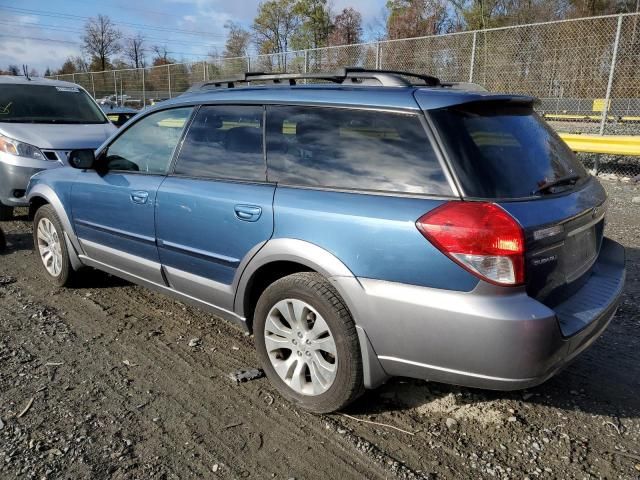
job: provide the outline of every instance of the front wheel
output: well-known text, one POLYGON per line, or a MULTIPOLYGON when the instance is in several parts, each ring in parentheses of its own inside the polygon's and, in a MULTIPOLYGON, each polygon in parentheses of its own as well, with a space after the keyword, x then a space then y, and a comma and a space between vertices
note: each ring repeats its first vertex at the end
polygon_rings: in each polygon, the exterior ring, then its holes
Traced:
POLYGON ((59 286, 64 286, 69 284, 74 273, 72 268, 64 238, 63 228, 59 219, 54 209, 49 205, 44 205, 35 214, 33 226, 33 234, 34 248, 43 269, 49 280, 53 283, 59 286))
POLYGON ((314 413, 325 413, 341 409, 357 398, 363 391, 363 368, 355 324, 348 309, 339 294, 325 278, 314 272, 302 272, 285 277, 271 284, 261 296, 256 307, 254 326, 258 356, 268 378, 285 398, 314 413))

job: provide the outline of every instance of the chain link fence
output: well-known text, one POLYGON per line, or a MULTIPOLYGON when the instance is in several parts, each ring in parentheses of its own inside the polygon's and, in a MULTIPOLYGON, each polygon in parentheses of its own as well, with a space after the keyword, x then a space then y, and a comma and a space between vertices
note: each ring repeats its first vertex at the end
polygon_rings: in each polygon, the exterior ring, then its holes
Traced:
MULTIPOLYGON (((492 91, 533 95, 540 99, 537 109, 559 132, 612 135, 640 135, 640 14, 623 14, 422 37, 236 58, 211 58, 201 61, 135 69, 56 75, 51 77, 80 84, 95 97, 139 108, 179 95, 195 83, 237 75, 247 71, 278 72, 312 72, 332 70, 345 66, 411 71, 430 74, 448 82, 475 82, 492 91)), ((587 165, 603 171, 625 176, 640 175, 640 159, 635 157, 617 158, 588 156, 582 156, 587 165)))

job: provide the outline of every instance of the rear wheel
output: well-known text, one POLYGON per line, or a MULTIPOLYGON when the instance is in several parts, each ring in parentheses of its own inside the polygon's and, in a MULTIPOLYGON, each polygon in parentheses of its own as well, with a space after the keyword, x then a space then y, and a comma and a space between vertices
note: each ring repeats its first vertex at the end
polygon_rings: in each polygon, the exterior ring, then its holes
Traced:
POLYGON ((364 391, 362 361, 354 322, 343 300, 327 280, 315 272, 302 272, 285 277, 271 284, 261 296, 256 307, 254 326, 258 356, 267 376, 283 396, 307 410, 317 413, 331 412, 342 408, 351 402, 364 391))
POLYGON ((69 284, 73 274, 61 223, 54 209, 49 205, 44 205, 35 214, 33 226, 33 234, 34 248, 45 273, 51 282, 59 286, 64 286, 69 284))
POLYGON ((9 221, 13 219, 13 207, 7 206, 0 204, 0 221, 9 221))

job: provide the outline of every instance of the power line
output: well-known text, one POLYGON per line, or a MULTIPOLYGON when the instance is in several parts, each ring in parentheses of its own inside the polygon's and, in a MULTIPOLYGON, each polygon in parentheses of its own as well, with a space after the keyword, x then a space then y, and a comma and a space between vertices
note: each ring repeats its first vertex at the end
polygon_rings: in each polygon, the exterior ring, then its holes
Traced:
POLYGON ((80 46, 78 43, 70 41, 48 38, 35 37, 25 36, 20 35, 19 37, 15 35, 4 34, 0 34, 0 37, 16 38, 22 40, 31 40, 51 42, 71 44, 73 45, 80 46))
MULTIPOLYGON (((131 7, 121 2, 118 2, 113 6, 119 9, 134 11, 140 12, 148 14, 164 16, 174 18, 176 17, 175 13, 161 12, 153 10, 144 9, 131 7)), ((86 4, 86 0, 65 0, 68 1, 73 1, 77 3, 86 4)))
MULTIPOLYGON (((61 26, 28 22, 22 22, 16 25, 16 23, 7 21, 0 20, 0 24, 20 27, 35 28, 39 30, 47 30, 59 32, 69 32, 68 28, 61 26)), ((205 43, 186 41, 175 40, 157 37, 152 37, 145 35, 143 35, 144 40, 150 40, 164 43, 177 44, 188 46, 211 47, 220 43, 216 41, 209 43, 205 43)), ((136 37, 125 35, 124 39, 133 39, 136 37)))
MULTIPOLYGON (((0 37, 4 37, 25 40, 32 40, 36 41, 49 42, 62 43, 74 45, 78 47, 82 45, 76 42, 51 38, 25 36, 19 35, 21 36, 6 34, 0 34, 0 37)), ((167 50, 167 54, 200 57, 208 57, 210 54, 201 54, 189 52, 171 51, 167 50)))
MULTIPOLYGON (((172 28, 158 27, 151 25, 131 23, 129 22, 113 21, 114 25, 128 26, 164 32, 172 32, 195 36, 207 35, 212 37, 225 38, 226 36, 222 34, 216 34, 209 32, 178 29, 172 28)), ((27 9, 14 7, 0 6, 0 10, 6 10, 24 14, 34 15, 42 17, 47 17, 65 19, 76 19, 89 20, 93 17, 82 16, 41 10, 27 9)))

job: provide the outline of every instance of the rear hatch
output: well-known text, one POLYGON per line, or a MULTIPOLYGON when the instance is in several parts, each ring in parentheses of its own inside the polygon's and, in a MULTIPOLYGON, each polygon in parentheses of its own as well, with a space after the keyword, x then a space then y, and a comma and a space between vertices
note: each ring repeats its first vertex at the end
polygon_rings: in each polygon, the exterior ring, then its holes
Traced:
POLYGON ((502 97, 497 100, 486 97, 481 100, 428 111, 449 159, 462 194, 466 200, 488 200, 498 204, 512 215, 524 229, 526 244, 525 273, 527 293, 550 307, 557 305, 575 293, 588 279, 602 243, 606 205, 606 195, 602 187, 583 167, 563 141, 534 111, 531 99, 516 97, 511 101, 502 97))

